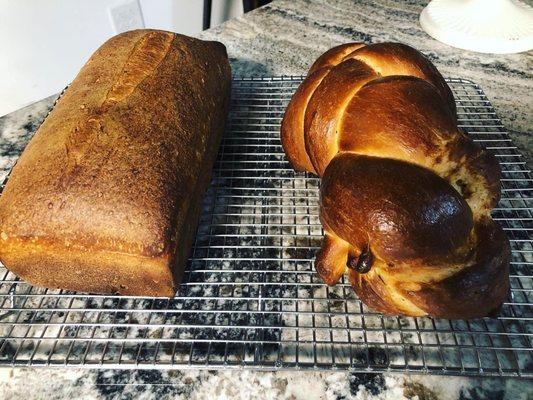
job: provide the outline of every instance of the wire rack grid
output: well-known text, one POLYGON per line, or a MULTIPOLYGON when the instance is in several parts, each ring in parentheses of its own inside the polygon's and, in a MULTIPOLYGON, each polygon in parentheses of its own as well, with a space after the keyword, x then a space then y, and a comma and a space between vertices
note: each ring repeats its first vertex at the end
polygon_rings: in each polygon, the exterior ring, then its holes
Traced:
POLYGON ((33 287, 0 266, 0 364, 6 366, 60 366, 122 368, 173 368, 336 369, 370 372, 390 371, 440 374, 533 377, 531 352, 533 281, 530 270, 532 263, 532 190, 530 172, 478 84, 462 79, 448 79, 457 101, 460 127, 497 156, 503 171, 503 198, 492 215, 504 228, 512 244, 511 291, 499 317, 468 321, 383 316, 360 303, 346 280, 333 287, 326 286, 314 272, 313 260, 323 233, 318 217, 318 177, 293 171, 286 160, 280 143, 279 126, 285 108, 302 77, 234 79, 230 120, 214 170, 212 183, 207 193, 195 243, 182 285, 173 299, 86 294, 33 287))

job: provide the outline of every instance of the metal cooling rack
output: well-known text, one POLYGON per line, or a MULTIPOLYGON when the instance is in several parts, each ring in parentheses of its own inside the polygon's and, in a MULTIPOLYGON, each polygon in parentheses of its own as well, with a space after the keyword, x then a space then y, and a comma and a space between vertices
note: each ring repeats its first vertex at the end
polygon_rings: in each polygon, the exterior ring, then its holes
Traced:
POLYGON ((423 318, 388 317, 374 312, 360 302, 346 280, 332 288, 325 286, 314 272, 313 260, 322 235, 317 206, 319 180, 313 176, 293 172, 285 159, 279 137, 279 124, 290 97, 301 81, 300 77, 238 79, 234 81, 231 117, 206 198, 193 253, 181 288, 173 299, 91 295, 33 287, 21 281, 1 266, 0 275, 0 363, 9 366, 62 366, 120 368, 172 368, 343 369, 369 372, 386 371, 533 377, 531 352, 533 281, 530 270, 532 263, 532 186, 529 171, 494 110, 478 85, 462 79, 448 79, 457 100, 461 128, 497 155, 503 170, 503 199, 493 214, 507 233, 512 243, 511 292, 500 317, 470 321, 423 318))

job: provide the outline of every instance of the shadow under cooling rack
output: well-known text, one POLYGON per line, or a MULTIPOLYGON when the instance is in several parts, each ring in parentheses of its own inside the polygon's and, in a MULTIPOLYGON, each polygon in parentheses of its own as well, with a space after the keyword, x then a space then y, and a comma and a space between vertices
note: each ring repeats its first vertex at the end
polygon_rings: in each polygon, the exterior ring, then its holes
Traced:
POLYGON ((301 81, 301 77, 234 79, 231 115, 207 195, 194 248, 183 282, 174 299, 90 295, 31 287, 0 266, 0 364, 15 366, 62 366, 120 368, 167 368, 344 369, 369 372, 388 371, 533 377, 531 353, 533 280, 530 271, 532 263, 532 193, 531 178, 526 165, 479 86, 463 79, 448 79, 457 101, 460 127, 476 141, 495 153, 504 171, 502 200, 492 215, 506 231, 512 245, 511 292, 499 318, 488 318, 472 321, 383 316, 370 310, 360 302, 345 280, 334 287, 326 287, 314 272, 313 260, 322 235, 318 214, 318 177, 293 172, 285 159, 279 137, 279 125, 288 101, 301 81))

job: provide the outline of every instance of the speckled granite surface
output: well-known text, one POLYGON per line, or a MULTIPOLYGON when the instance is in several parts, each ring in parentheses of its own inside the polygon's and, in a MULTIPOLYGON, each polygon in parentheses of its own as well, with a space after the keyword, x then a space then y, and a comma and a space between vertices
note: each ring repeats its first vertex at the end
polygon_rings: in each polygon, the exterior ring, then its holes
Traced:
MULTIPOLYGON (((201 37, 223 41, 227 45, 235 75, 278 75, 303 74, 317 56, 331 46, 348 41, 399 41, 412 45, 426 53, 446 76, 468 78, 480 84, 492 102, 518 147, 531 165, 533 145, 531 137, 532 115, 531 74, 533 57, 531 53, 514 55, 482 55, 451 48, 435 41, 420 30, 417 19, 425 1, 284 1, 277 2, 201 34, 201 37)), ((0 398, 61 398, 68 397, 93 399, 124 398, 224 398, 319 399, 427 399, 431 400, 458 399, 527 399, 533 397, 533 389, 530 382, 511 379, 482 379, 395 375, 316 372, 208 372, 112 371, 45 369, 0 370, 0 398)), ((55 95, 0 119, 0 177, 8 171, 51 106, 55 95)))
POLYGON ((147 370, 133 371, 85 370, 40 370, 29 372, 25 370, 0 370, 0 397, 6 400, 59 399, 67 398, 86 399, 232 399, 262 400, 266 399, 279 400, 414 400, 527 400, 533 396, 533 392, 526 381, 491 379, 479 380, 451 377, 411 376, 382 374, 352 374, 337 372, 253 372, 167 371, 147 370))

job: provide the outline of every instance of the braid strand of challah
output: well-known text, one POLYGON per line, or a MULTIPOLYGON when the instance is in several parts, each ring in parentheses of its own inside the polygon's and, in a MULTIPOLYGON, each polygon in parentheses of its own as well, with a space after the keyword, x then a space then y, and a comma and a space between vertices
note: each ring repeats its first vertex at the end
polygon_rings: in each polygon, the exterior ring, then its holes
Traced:
POLYGON ((316 270, 328 285, 335 285, 346 272, 353 287, 362 301, 374 309, 384 313, 417 316, 427 315, 444 318, 474 318, 486 316, 497 311, 506 297, 509 289, 510 246, 504 232, 491 218, 490 213, 500 199, 500 169, 495 157, 482 149, 458 129, 455 102, 451 91, 438 71, 421 53, 406 45, 391 43, 367 45, 352 43, 333 48, 318 58, 288 105, 281 127, 282 144, 288 159, 296 170, 314 173, 322 177, 320 195, 320 218, 325 230, 324 240, 315 262, 316 270))

